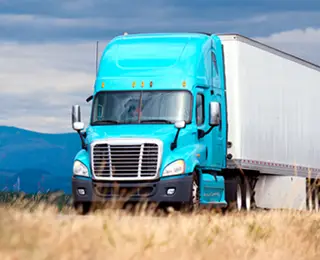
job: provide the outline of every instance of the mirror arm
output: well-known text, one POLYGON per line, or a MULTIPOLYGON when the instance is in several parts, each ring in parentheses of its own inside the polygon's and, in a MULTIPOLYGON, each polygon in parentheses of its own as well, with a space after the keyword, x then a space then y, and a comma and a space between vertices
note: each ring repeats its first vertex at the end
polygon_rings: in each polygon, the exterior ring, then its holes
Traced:
POLYGON ((204 130, 200 129, 198 131, 198 139, 205 137, 205 136, 211 132, 213 128, 217 126, 218 125, 213 125, 209 128, 210 129, 205 132, 204 130))
POLYGON ((209 129, 209 130, 204 133, 204 136, 210 133, 215 126, 218 126, 216 125, 212 125, 209 129))
POLYGON ((86 99, 86 101, 87 103, 91 101, 93 99, 93 95, 92 95, 90 96, 86 99))
POLYGON ((86 133, 81 133, 81 132, 79 129, 77 132, 79 135, 81 140, 82 148, 83 149, 87 150, 87 146, 85 142, 85 139, 86 133))
POLYGON ((174 150, 177 146, 177 141, 179 134, 179 133, 181 129, 182 128, 178 128, 173 142, 171 143, 170 148, 172 150, 174 150))

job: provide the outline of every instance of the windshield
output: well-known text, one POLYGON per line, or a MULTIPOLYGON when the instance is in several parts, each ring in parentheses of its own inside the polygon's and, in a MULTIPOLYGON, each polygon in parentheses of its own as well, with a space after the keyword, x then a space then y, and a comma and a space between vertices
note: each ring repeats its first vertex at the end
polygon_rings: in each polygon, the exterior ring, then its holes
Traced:
POLYGON ((187 124, 191 122, 192 94, 187 91, 154 91, 100 91, 94 98, 91 122, 92 125, 111 124, 163 123, 174 124, 176 121, 185 120, 187 124))

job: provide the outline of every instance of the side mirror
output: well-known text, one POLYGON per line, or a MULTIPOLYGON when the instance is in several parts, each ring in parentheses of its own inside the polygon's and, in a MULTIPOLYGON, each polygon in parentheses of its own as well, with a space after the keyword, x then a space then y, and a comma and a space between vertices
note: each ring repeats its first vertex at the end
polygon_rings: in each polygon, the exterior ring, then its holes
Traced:
POLYGON ((81 122, 81 110, 79 105, 73 105, 72 108, 72 128, 76 131, 80 131, 84 129, 84 124, 85 123, 81 122))
POLYGON ((170 148, 172 150, 174 150, 177 146, 177 142, 180 130, 186 127, 186 123, 183 119, 183 121, 179 121, 175 122, 175 126, 178 130, 177 131, 173 142, 171 143, 170 148))
POLYGON ((185 128, 186 124, 186 122, 184 121, 178 121, 176 123, 175 121, 175 126, 178 130, 179 129, 185 128))
POLYGON ((86 100, 86 102, 90 102, 93 98, 93 95, 89 96, 86 100))
POLYGON ((209 122, 210 126, 218 126, 220 123, 221 117, 221 113, 220 106, 219 102, 210 102, 210 118, 209 122))

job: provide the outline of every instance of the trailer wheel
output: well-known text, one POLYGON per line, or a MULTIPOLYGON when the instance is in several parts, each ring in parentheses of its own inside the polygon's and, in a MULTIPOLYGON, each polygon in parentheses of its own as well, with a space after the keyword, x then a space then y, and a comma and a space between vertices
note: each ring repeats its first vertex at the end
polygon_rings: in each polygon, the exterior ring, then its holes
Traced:
POLYGON ((314 202, 313 199, 312 184, 310 183, 308 183, 307 188, 307 210, 311 212, 313 211, 313 205, 314 207, 313 202, 314 202))
POLYGON ((320 198, 319 199, 320 195, 320 191, 319 187, 315 187, 315 191, 314 198, 315 196, 314 201, 314 206, 315 212, 319 212, 319 208, 320 198))

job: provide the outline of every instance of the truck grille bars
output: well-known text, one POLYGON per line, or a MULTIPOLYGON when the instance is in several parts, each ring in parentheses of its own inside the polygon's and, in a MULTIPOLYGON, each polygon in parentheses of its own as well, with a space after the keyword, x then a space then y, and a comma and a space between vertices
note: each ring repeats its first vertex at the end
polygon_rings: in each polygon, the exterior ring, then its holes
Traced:
POLYGON ((139 144, 118 144, 114 142, 111 143, 107 142, 99 143, 93 144, 91 153, 92 159, 92 168, 93 174, 96 179, 107 180, 123 180, 154 179, 158 176, 159 160, 159 146, 157 143, 143 142, 139 144))

